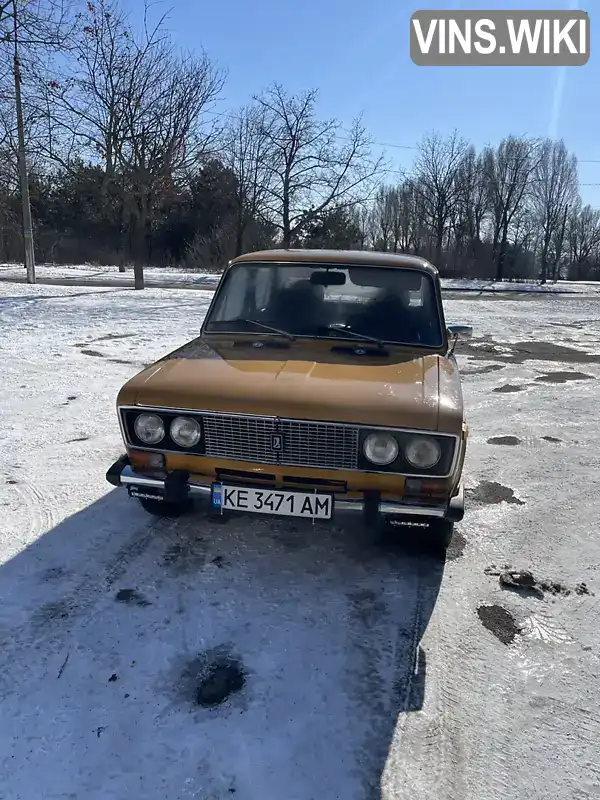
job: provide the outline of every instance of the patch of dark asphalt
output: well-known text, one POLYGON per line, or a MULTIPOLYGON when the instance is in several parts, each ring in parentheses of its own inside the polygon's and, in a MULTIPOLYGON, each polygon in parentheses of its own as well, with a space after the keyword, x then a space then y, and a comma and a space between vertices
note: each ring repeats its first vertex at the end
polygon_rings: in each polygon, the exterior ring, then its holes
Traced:
POLYGON ((136 335, 133 333, 129 333, 119 334, 112 333, 102 336, 90 341, 97 342, 109 340, 114 340, 130 338, 136 335))
POLYGON ((310 540, 305 529, 296 524, 284 525, 270 530, 270 537, 284 548, 287 552, 297 552, 308 547, 310 540))
POLYGON ((4 482, 8 485, 15 485, 19 484, 19 481, 15 479, 8 479, 4 482))
POLYGON ((116 682, 118 679, 118 675, 115 673, 114 673, 109 677, 108 682, 116 682))
POLYGON ((521 440, 514 436, 501 436, 499 437, 493 437, 487 440, 488 444, 498 445, 515 446, 521 444, 521 440))
POLYGON ((491 505, 506 502, 510 504, 525 505, 524 501, 521 500, 515 496, 514 490, 497 482, 489 481, 481 481, 476 487, 466 490, 466 494, 473 502, 485 505, 491 505))
POLYGON ((107 359, 112 363, 137 367, 141 369, 146 367, 147 365, 130 360, 114 358, 107 359))
POLYGON ((492 564, 484 570, 484 574, 498 577, 501 588, 518 593, 522 596, 544 599, 545 594, 568 596, 572 594, 583 595, 593 595, 584 582, 577 584, 574 588, 570 588, 559 582, 545 579, 538 579, 528 570, 514 570, 509 565, 499 568, 492 564))
POLYGON ((583 364, 600 363, 600 355, 588 353, 584 351, 550 342, 531 341, 525 342, 503 343, 483 338, 474 340, 468 343, 461 343, 460 349, 457 346, 457 353, 468 356, 475 360, 489 360, 489 354, 494 352, 494 360, 514 364, 521 364, 529 360, 560 362, 576 364, 583 364), (503 348, 511 352, 498 352, 496 348, 503 348))
POLYGON ((477 614, 484 627, 488 630, 505 645, 511 644, 520 632, 520 629, 511 613, 499 605, 494 605, 486 606, 482 605, 477 608, 477 614))
POLYGON ((98 351, 91 349, 82 349, 80 353, 90 356, 102 358, 106 358, 104 354, 98 351))
POLYGON ((570 372, 564 371, 557 371, 555 372, 547 373, 534 378, 538 382, 552 383, 561 384, 569 381, 594 379, 594 376, 584 373, 574 371, 570 372))
POLYGON ((223 704, 228 698, 242 690, 246 683, 246 676, 244 667, 240 659, 234 655, 228 647, 222 646, 210 649, 189 660, 185 663, 180 675, 178 690, 183 699, 203 708, 211 708, 223 704))
POLYGON ((382 618, 386 612, 386 607, 384 602, 378 597, 376 593, 369 589, 350 591, 347 596, 352 608, 354 617, 367 628, 373 628, 382 618))
POLYGON ((492 392, 501 393, 515 393, 520 392, 527 388, 527 385, 518 385, 506 384, 499 387, 494 388, 492 392))
POLYGON ((462 533, 455 528, 453 534, 452 539, 446 553, 446 561, 453 561, 463 556, 467 543, 465 538, 462 533))
POLYGON ((242 667, 237 663, 216 663, 211 666, 207 676, 201 682, 197 690, 197 704, 203 707, 209 707, 220 705, 232 694, 241 690, 245 683, 245 679, 242 667))
POLYGON ((545 441, 553 443, 562 443, 562 440, 556 437, 552 436, 542 436, 541 438, 545 441))
POLYGON ((73 612, 73 608, 71 602, 64 600, 60 600, 55 602, 49 602, 44 604, 34 611, 31 618, 32 624, 37 627, 43 627, 55 621, 69 618, 73 612))
POLYGON ((80 436, 82 437, 78 437, 68 440, 67 439, 67 443, 73 443, 91 440, 89 436, 80 436))
POLYGON ((521 363, 527 360, 544 360, 557 362, 576 363, 600 363, 600 355, 596 354, 592 354, 571 347, 567 347, 550 342, 541 342, 532 341, 528 342, 518 342, 513 345, 508 345, 514 350, 516 360, 512 363, 521 363))
POLYGON ((142 607, 146 607, 152 604, 141 593, 134 589, 120 589, 115 596, 115 601, 130 605, 134 605, 142 607))
POLYGON ((461 375, 481 375, 488 374, 492 372, 500 370, 505 368, 505 365, 497 364, 492 364, 479 368, 471 368, 473 369, 466 368, 460 369, 461 375))
POLYGON ((206 542, 200 537, 194 538, 190 535, 189 537, 183 537, 178 541, 170 545, 163 555, 162 562, 164 566, 169 568, 177 574, 182 574, 192 572, 196 572, 204 568, 208 559, 208 547, 206 542))
POLYGON ((40 576, 41 580, 44 582, 50 583, 57 582, 65 578, 69 577, 71 573, 66 568, 62 567, 54 567, 52 568, 48 568, 43 571, 40 576))
POLYGON ((103 341, 129 338, 134 336, 137 334, 129 333, 127 334, 110 334, 93 339, 89 339, 85 342, 79 342, 74 344, 73 346, 80 348, 88 347, 91 344, 103 341))

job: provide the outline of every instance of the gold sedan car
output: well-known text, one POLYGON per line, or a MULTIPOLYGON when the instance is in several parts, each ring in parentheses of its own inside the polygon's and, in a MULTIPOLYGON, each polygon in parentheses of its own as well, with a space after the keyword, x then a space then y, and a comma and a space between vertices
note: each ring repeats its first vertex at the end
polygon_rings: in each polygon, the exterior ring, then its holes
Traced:
POLYGON ((465 514, 461 477, 468 435, 459 372, 452 352, 456 339, 471 336, 470 327, 446 328, 438 272, 426 259, 406 255, 357 251, 274 250, 243 255, 228 263, 198 336, 129 380, 118 393, 117 412, 126 452, 107 472, 108 482, 126 488, 152 515, 177 516, 190 510, 197 497, 214 513, 248 513, 333 521, 343 513, 360 514, 368 526, 418 524, 419 533, 447 547, 455 524, 465 514))

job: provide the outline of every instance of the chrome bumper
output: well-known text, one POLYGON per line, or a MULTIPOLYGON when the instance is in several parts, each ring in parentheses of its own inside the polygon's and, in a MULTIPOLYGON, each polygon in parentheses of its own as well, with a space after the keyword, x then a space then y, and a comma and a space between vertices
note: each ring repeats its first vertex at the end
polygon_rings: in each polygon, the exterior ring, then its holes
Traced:
MULTIPOLYGON (((383 501, 378 502, 378 513, 385 515, 397 516, 441 519, 445 518, 451 521, 460 521, 464 514, 464 492, 461 484, 458 494, 452 498, 448 505, 440 506, 420 506, 407 503, 398 503, 383 501)), ((116 462, 108 471, 106 476, 111 485, 130 487, 147 488, 165 492, 165 478, 159 475, 152 476, 135 472, 124 457, 116 462)), ((335 512, 366 513, 366 503, 359 499, 355 500, 335 499, 335 512)), ((194 498, 199 497, 210 499, 212 486, 186 481, 187 489, 189 495, 194 498)))

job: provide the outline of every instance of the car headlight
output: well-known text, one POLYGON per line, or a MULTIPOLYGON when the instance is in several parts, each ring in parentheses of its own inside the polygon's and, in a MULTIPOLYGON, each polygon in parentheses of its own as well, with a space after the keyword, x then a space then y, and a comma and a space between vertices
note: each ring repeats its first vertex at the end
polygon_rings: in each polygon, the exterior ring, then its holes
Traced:
POLYGON ((196 446, 200 440, 201 436, 201 428, 198 422, 194 419, 190 417, 177 417, 172 422, 170 428, 170 435, 174 442, 181 447, 187 448, 191 448, 196 446))
POLYGON ((135 420, 134 429, 136 436, 144 443, 150 445, 154 445, 158 443, 164 438, 165 434, 164 424, 161 418, 154 414, 148 414, 144 413, 139 415, 135 420))
POLYGON ((441 457, 441 447, 435 439, 423 436, 413 436, 407 444, 405 450, 405 456, 408 462, 414 467, 422 469, 428 469, 436 465, 441 457))
POLYGON ((363 450, 366 458, 374 464, 382 466, 388 465, 395 461, 399 452, 399 448, 397 440, 390 433, 384 432, 377 432, 368 435, 364 441, 363 450))

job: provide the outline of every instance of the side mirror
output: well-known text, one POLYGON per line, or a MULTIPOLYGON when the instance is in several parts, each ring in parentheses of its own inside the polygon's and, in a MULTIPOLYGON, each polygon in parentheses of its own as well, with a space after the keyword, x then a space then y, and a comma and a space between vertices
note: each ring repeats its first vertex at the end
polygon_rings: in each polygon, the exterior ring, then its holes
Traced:
POLYGON ((472 338, 473 333, 473 329, 471 326, 457 325, 452 325, 447 328, 449 338, 452 338, 458 341, 466 341, 472 338))

